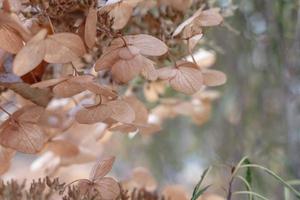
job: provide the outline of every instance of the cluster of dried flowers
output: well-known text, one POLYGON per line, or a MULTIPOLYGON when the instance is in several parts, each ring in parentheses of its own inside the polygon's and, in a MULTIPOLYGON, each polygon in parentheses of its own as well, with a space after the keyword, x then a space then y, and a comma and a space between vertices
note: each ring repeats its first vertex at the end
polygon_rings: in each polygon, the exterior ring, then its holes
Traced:
MULTIPOLYGON (((157 191, 157 185, 156 181, 151 174, 146 168, 139 167, 134 169, 132 173, 132 177, 126 181, 119 183, 112 178, 105 176, 111 169, 115 159, 114 157, 108 157, 98 162, 91 171, 89 179, 81 179, 69 184, 61 183, 58 178, 52 180, 48 177, 32 182, 28 190, 24 181, 22 184, 12 180, 6 183, 0 181, 0 199, 2 200, 8 199, 21 200, 25 199, 40 200, 62 199, 67 200, 104 200, 186 200, 190 199, 188 193, 185 188, 179 185, 173 185, 167 186, 162 190, 160 195, 157 191), (78 181, 77 185, 73 184, 78 181)), ((220 196, 208 193, 201 196, 198 200, 225 200, 220 196)))
MULTIPOLYGON (((0 126, 0 175, 8 170, 10 161, 16 152, 32 154, 43 153, 39 160, 48 173, 53 173, 61 166, 92 161, 100 156, 99 141, 107 139, 111 132, 138 133, 150 135, 159 131, 164 120, 179 115, 190 116, 195 123, 200 125, 208 120, 212 101, 218 97, 218 93, 209 91, 206 87, 222 85, 226 82, 226 75, 220 71, 208 69, 213 64, 214 56, 211 52, 207 58, 198 59, 194 53, 197 49, 205 28, 219 25, 224 21, 219 8, 208 8, 204 1, 166 0, 110 0, 106 1, 52 0, 1 0, 0 5, 0 67, 1 117, 8 117, 0 126), (170 98, 163 98, 166 90, 172 90, 174 95, 170 98), (143 104, 147 101, 155 106, 151 111, 143 104), (193 16, 185 20, 184 12, 193 16), (175 91, 191 96, 176 95, 175 91)), ((119 185, 115 180, 104 176, 110 171, 114 159, 110 158, 98 165, 90 178, 79 182, 81 192, 95 190, 106 199, 116 199, 121 191, 119 185)), ((145 176, 145 172, 135 172, 141 177, 145 176)), ((179 190, 170 188, 165 191, 179 190)), ((146 184, 154 184, 153 180, 146 184)))

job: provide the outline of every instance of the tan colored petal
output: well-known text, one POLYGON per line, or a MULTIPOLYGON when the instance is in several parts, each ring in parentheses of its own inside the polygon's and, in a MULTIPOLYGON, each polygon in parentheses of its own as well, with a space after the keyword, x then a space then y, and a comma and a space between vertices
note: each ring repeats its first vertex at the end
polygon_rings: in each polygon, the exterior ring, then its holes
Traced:
POLYGON ((124 101, 128 103, 130 107, 134 110, 135 114, 135 121, 134 119, 133 123, 140 124, 147 124, 148 120, 148 111, 144 104, 136 97, 134 96, 129 96, 124 98, 124 101))
POLYGON ((126 123, 130 123, 134 121, 135 119, 135 113, 133 109, 131 108, 129 104, 124 101, 120 100, 116 100, 114 101, 108 102, 107 105, 112 109, 112 113, 111 118, 119 122, 126 123))
POLYGON ((41 63, 45 55, 45 46, 46 48, 44 41, 31 41, 26 44, 18 53, 15 58, 13 64, 13 71, 16 75, 21 76, 31 71, 41 63))
POLYGON ((84 35, 85 42, 88 47, 91 48, 93 47, 96 41, 97 25, 97 10, 93 8, 90 8, 86 19, 84 35))
POLYGON ((120 60, 113 65, 112 68, 111 72, 114 80, 121 83, 126 83, 135 78, 135 76, 139 75, 142 69, 142 67, 144 63, 143 57, 139 55, 138 55, 133 58, 134 59, 126 60, 120 60))
POLYGON ((65 81, 58 83, 60 84, 55 85, 53 89, 53 94, 54 92, 55 96, 62 98, 65 98, 73 96, 86 90, 85 86, 84 84, 92 81, 93 80, 93 76, 85 75, 81 75, 83 76, 78 76, 72 77, 65 81))
POLYGON ((120 194, 121 191, 118 182, 113 179, 114 178, 109 177, 105 177, 96 181, 97 187, 96 187, 98 191, 99 191, 101 196, 103 200, 108 200, 117 199, 117 198, 120 194))
POLYGON ((157 70, 158 76, 159 79, 164 80, 168 80, 175 77, 177 72, 178 71, 174 68, 168 67, 165 67, 161 68, 157 70))
POLYGON ((202 13, 197 17, 195 21, 201 26, 215 26, 219 25, 223 22, 223 18, 221 14, 220 13, 220 9, 218 8, 213 8, 206 10, 202 11, 202 13))
POLYGON ((202 8, 198 9, 193 15, 194 16, 192 16, 180 24, 173 33, 172 37, 173 36, 174 37, 178 35, 183 31, 186 26, 191 25, 196 18, 201 14, 202 10, 202 8))
POLYGON ((114 19, 112 28, 115 30, 119 30, 125 27, 129 20, 133 11, 133 7, 129 4, 125 2, 123 4, 123 2, 121 3, 116 5, 109 13, 110 17, 114 19))
POLYGON ((45 60, 46 61, 50 63, 67 63, 75 60, 84 55, 86 52, 84 45, 81 39, 78 35, 71 33, 59 33, 49 36, 45 41, 46 45, 46 49, 45 60))
POLYGON ((225 84, 227 80, 226 74, 223 73, 223 72, 215 70, 204 70, 202 71, 203 75, 203 83, 208 86, 217 86, 225 84))
POLYGON ((141 54, 147 56, 159 56, 163 55, 168 52, 168 47, 165 43, 158 39, 150 35, 142 34, 137 34, 139 35, 135 35, 125 36, 126 41, 131 45, 132 45, 139 49, 141 54))
POLYGON ((28 41, 30 39, 31 35, 30 31, 25 27, 23 25, 16 14, 14 13, 0 12, 0 24, 4 24, 10 27, 14 30, 19 34, 20 34, 25 41, 28 41))
POLYGON ((120 48, 119 53, 119 57, 122 59, 129 60, 133 58, 140 53, 140 50, 134 46, 131 45, 126 47, 120 48))
POLYGON ((152 61, 146 58, 144 58, 144 66, 143 64, 141 73, 143 77, 144 76, 145 79, 152 81, 154 81, 158 79, 158 71, 155 69, 154 64, 152 61))
POLYGON ((16 54, 16 53, 20 51, 20 50, 23 46, 23 41, 20 35, 8 26, 2 25, 0 27, 0 48, 10 53, 16 54))
POLYGON ((201 71, 193 68, 185 67, 179 67, 177 71, 176 75, 174 78, 170 79, 170 84, 172 87, 174 89, 180 92, 187 94, 193 94, 200 90, 202 88, 203 84, 203 80, 201 71))
POLYGON ((103 179, 104 176, 108 174, 111 170, 115 161, 115 157, 111 156, 113 157, 108 157, 98 161, 93 168, 90 174, 90 175, 89 179, 93 182, 95 182, 97 180, 103 179))
POLYGON ((104 54, 96 61, 95 66, 95 71, 99 71, 104 70, 108 68, 110 68, 118 61, 119 57, 119 48, 118 48, 104 54))
POLYGON ((41 127, 35 123, 36 118, 38 117, 35 109, 41 109, 35 106, 30 107, 26 107, 20 110, 13 114, 11 118, 10 118, 1 125, 0 130, 1 130, 0 135, 0 144, 7 148, 11 148, 24 153, 28 153, 33 154, 39 152, 43 148, 45 144, 49 137, 42 131, 41 127), (29 119, 30 116, 33 119, 29 119))
POLYGON ((117 92, 113 90, 113 89, 108 86, 98 84, 94 82, 89 82, 85 84, 86 89, 96 94, 102 95, 106 97, 110 97, 110 98, 114 99, 118 96, 117 92))
POLYGON ((76 113, 75 118, 77 121, 78 122, 82 124, 91 124, 100 122, 104 122, 107 119, 112 115, 112 111, 110 107, 106 105, 100 105, 98 106, 94 106, 86 108, 84 108, 76 113))

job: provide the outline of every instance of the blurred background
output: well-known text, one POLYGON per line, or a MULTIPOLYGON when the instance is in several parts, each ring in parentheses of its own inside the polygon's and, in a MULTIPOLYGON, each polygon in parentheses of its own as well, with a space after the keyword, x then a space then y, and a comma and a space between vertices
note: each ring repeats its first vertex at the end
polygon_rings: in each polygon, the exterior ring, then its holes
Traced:
MULTIPOLYGON (((300 178, 300 49, 300 0, 220 0, 215 2, 225 10, 232 9, 235 14, 225 19, 224 26, 212 29, 209 34, 207 49, 213 49, 217 54, 217 61, 214 68, 224 71, 228 77, 228 83, 216 89, 221 91, 221 98, 214 103, 213 113, 209 122, 200 127, 193 124, 190 120, 183 117, 170 120, 164 125, 162 132, 149 139, 144 138, 124 139, 125 147, 119 152, 125 158, 118 163, 128 161, 130 166, 135 165, 147 166, 161 182, 186 184, 190 189, 199 178, 203 169, 211 165, 222 166, 222 164, 230 166, 235 164, 244 156, 249 156, 250 161, 270 168, 287 179, 296 179, 300 178)), ((255 180, 259 182, 256 189, 272 199, 283 199, 283 188, 270 177, 260 174, 255 174, 255 180)))
MULTIPOLYGON (((139 166, 147 167, 162 186, 168 184, 182 184, 191 191, 199 179, 203 170, 209 166, 215 166, 218 170, 211 174, 210 180, 216 183, 221 188, 227 184, 226 179, 230 173, 230 167, 234 165, 244 156, 248 156, 251 162, 266 166, 288 180, 299 179, 300 175, 300 0, 215 0, 214 3, 226 11, 231 11, 233 15, 228 14, 223 26, 207 30, 210 33, 205 35, 207 42, 201 48, 215 51, 217 60, 213 68, 226 72, 229 81, 224 86, 216 88, 221 94, 220 98, 214 102, 212 115, 209 121, 201 126, 195 125, 189 118, 183 117, 167 120, 160 132, 150 137, 139 135, 132 137, 116 133, 112 138, 116 145, 107 148, 106 151, 117 156, 117 162, 113 170, 114 175, 120 179, 126 179, 132 168, 139 166)), ((254 173, 255 189, 271 199, 279 200, 283 199, 283 187, 267 175, 257 172, 254 173)), ((15 170, 21 167, 16 160, 31 160, 32 156, 18 155, 14 160, 12 169, 6 177, 16 177, 15 170)), ((82 176, 79 172, 81 165, 73 173, 82 176)), ((64 174, 69 169, 65 168, 59 173, 64 174)), ((224 194, 224 190, 218 189, 219 194, 224 194)))

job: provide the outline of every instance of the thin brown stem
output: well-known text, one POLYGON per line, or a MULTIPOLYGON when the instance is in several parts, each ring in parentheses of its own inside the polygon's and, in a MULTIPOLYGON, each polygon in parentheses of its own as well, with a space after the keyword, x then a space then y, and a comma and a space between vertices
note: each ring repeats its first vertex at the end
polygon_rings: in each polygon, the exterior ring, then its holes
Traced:
POLYGON ((196 60, 195 59, 191 50, 190 49, 190 43, 188 39, 187 41, 187 48, 188 52, 192 58, 194 63, 197 64, 196 60))
POLYGON ((79 72, 73 64, 71 61, 71 65, 75 73, 75 76, 78 76, 79 74, 79 72))

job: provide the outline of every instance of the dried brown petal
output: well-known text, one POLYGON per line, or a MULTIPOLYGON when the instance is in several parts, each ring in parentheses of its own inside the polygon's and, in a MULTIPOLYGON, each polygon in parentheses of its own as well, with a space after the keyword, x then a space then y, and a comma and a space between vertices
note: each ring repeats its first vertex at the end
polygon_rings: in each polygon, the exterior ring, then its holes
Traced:
POLYGON ((11 28, 8 26, 4 25, 0 25, 0 48, 10 53, 16 54, 16 53, 20 51, 20 50, 23 46, 23 41, 20 35, 11 28))
POLYGON ((43 40, 46 36, 47 32, 45 29, 43 29, 35 35, 18 53, 15 58, 13 64, 13 72, 17 75, 21 76, 31 71, 41 63, 45 55, 46 50, 46 46, 43 40))
POLYGON ((90 8, 86 19, 85 28, 84 37, 86 45, 90 48, 92 48, 94 45, 96 41, 97 25, 97 10, 93 8, 90 8))
POLYGON ((157 70, 157 71, 159 79, 164 80, 168 80, 176 76, 177 70, 174 68, 168 67, 164 67, 157 70))
POLYGON ((150 35, 142 34, 137 34, 139 35, 135 35, 125 36, 125 39, 128 43, 129 44, 134 46, 139 49, 141 54, 147 56, 160 56, 166 53, 167 53, 168 49, 167 45, 165 43, 158 39, 150 35))
POLYGON ((61 82, 58 84, 53 88, 53 92, 57 97, 64 98, 70 97, 80 93, 86 90, 85 85, 87 82, 91 82, 93 80, 93 76, 85 75, 81 75, 83 76, 78 76, 72 77, 65 81, 61 82))
POLYGON ((100 179, 96 181, 95 181, 97 185, 96 184, 96 189, 99 191, 101 196, 103 200, 109 200, 116 199, 120 194, 120 187, 117 181, 110 177, 105 177, 100 179))
POLYGON ((146 58, 144 58, 144 66, 143 64, 141 73, 143 77, 144 76, 145 79, 152 81, 154 81, 158 79, 158 73, 154 66, 154 63, 150 60, 146 58))
POLYGON ((122 59, 128 60, 133 58, 140 53, 140 50, 137 48, 131 45, 126 47, 120 48, 119 53, 119 57, 122 59))
POLYGON ((201 71, 193 68, 187 67, 179 67, 177 71, 176 76, 171 79, 170 80, 170 84, 172 87, 174 89, 180 92, 187 94, 193 94, 200 90, 202 88, 203 84, 203 80, 201 71))
POLYGON ((48 62, 49 63, 67 63, 75 60, 84 55, 86 52, 84 45, 81 39, 78 35, 71 33, 59 33, 50 36, 45 40, 46 46, 46 52, 44 60, 48 62))
POLYGON ((119 48, 118 48, 111 51, 105 53, 96 61, 95 66, 95 70, 98 71, 104 70, 111 67, 118 61, 119 57, 119 48))
POLYGON ((202 71, 203 75, 203 83, 208 86, 217 86, 225 84, 227 80, 227 78, 225 74, 223 72, 215 70, 204 70, 202 71))
POLYGON ((123 3, 117 4, 109 13, 110 17, 114 19, 112 28, 116 30, 119 30, 125 27, 130 18, 133 11, 133 7, 129 4, 125 2, 123 3))
POLYGON ((124 101, 120 100, 116 100, 114 101, 108 102, 107 105, 112 109, 112 113, 111 118, 119 122, 126 123, 130 123, 134 121, 135 119, 135 113, 133 109, 124 101))
POLYGON ((1 125, 0 130, 1 130, 0 135, 0 144, 6 147, 11 148, 24 153, 31 153, 31 154, 39 152, 43 147, 48 139, 48 136, 42 131, 41 127, 37 124, 39 117, 43 114, 44 110, 42 107, 34 106, 26 106, 16 112, 6 121, 1 125))
POLYGON ((130 107, 134 110, 135 114, 135 120, 131 123, 140 124, 147 124, 148 120, 148 111, 144 104, 138 99, 134 96, 129 96, 124 98, 124 101, 128 103, 130 107))
POLYGON ((117 92, 112 89, 108 86, 98 84, 94 82, 87 82, 85 85, 86 89, 96 94, 106 96, 104 97, 109 97, 113 99, 117 98, 117 92))
POLYGON ((220 13, 220 9, 218 8, 210 8, 212 9, 205 10, 201 13, 199 17, 198 16, 196 20, 198 24, 199 23, 200 26, 216 26, 221 24, 223 20, 223 18, 221 14, 220 13))
POLYGON ((83 124, 91 124, 99 122, 103 122, 107 119, 112 115, 112 109, 108 106, 103 104, 103 105, 88 107, 89 108, 84 108, 76 113, 75 119, 80 123, 83 124))
POLYGON ((96 163, 91 172, 90 175, 89 179, 93 182, 97 181, 95 180, 99 180, 103 179, 104 176, 108 174, 111 170, 115 161, 115 157, 107 157, 107 158, 100 160, 96 163))
POLYGON ((129 60, 120 60, 113 65, 112 68, 111 72, 114 79, 115 80, 118 82, 122 83, 126 83, 133 79, 136 76, 140 74, 144 61, 142 56, 138 55, 133 58, 129 60))

